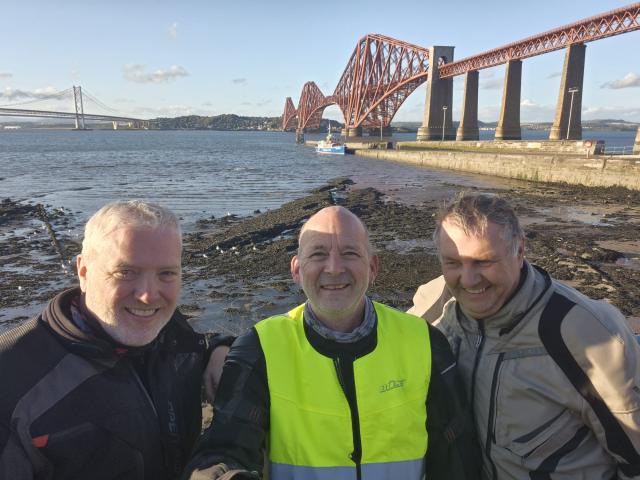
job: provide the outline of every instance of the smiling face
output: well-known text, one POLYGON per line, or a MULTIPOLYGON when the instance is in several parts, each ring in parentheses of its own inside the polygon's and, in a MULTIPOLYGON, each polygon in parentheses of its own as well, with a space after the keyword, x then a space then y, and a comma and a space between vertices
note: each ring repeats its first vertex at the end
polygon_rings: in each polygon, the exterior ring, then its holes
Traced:
POLYGON ((484 234, 467 235, 462 229, 445 218, 443 222, 439 237, 440 260, 443 274, 448 287, 455 298, 469 315, 478 320, 487 318, 494 314, 507 302, 518 286, 524 257, 524 240, 519 240, 517 253, 513 255, 510 242, 503 238, 503 227, 490 221, 484 234))
POLYGON ((100 322, 106 332, 117 341, 127 346, 143 346, 153 341, 172 316, 176 308, 181 288, 181 241, 179 232, 173 227, 121 227, 104 236, 84 254, 78 256, 77 265, 81 288, 84 294, 86 307, 100 322))
POLYGON ((363 316, 366 291, 378 272, 378 258, 370 253, 368 238, 364 227, 355 215, 341 207, 327 207, 311 217, 305 225, 300 237, 298 255, 294 256, 291 263, 292 276, 295 282, 301 285, 318 320, 333 330, 346 332, 351 331, 361 323, 363 316))

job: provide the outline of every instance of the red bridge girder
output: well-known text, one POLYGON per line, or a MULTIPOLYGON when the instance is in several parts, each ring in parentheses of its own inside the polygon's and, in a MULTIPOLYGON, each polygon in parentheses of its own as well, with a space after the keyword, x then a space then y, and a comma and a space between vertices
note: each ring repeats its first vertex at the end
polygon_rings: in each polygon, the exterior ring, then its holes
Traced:
POLYGON ((297 119, 297 112, 293 103, 291 97, 286 97, 284 112, 282 116, 282 130, 285 131, 293 129, 297 126, 296 117, 297 119))
POLYGON ((297 110, 298 124, 298 130, 313 129, 319 129, 324 109, 328 106, 336 103, 333 96, 325 97, 315 82, 307 82, 303 87, 297 110))
POLYGON ((506 63, 512 60, 518 60, 565 48, 573 43, 584 43, 640 29, 640 3, 635 3, 624 7, 578 21, 535 36, 530 37, 504 46, 439 67, 440 78, 453 77, 467 72, 491 67, 506 63))
POLYGON ((371 128, 388 127, 395 114, 405 100, 418 86, 426 81, 429 64, 429 49, 377 34, 369 34, 360 39, 334 92, 334 96, 343 113, 346 126, 350 128, 360 127, 371 128))

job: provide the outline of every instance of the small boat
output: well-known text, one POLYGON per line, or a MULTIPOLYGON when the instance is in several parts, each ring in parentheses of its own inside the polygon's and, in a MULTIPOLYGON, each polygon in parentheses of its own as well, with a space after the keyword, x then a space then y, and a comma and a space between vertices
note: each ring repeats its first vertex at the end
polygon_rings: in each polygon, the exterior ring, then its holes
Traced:
POLYGON ((338 139, 333 136, 331 132, 331 126, 329 125, 328 133, 326 138, 318 142, 316 146, 316 153, 325 154, 329 154, 344 155, 346 151, 345 145, 341 143, 338 139))

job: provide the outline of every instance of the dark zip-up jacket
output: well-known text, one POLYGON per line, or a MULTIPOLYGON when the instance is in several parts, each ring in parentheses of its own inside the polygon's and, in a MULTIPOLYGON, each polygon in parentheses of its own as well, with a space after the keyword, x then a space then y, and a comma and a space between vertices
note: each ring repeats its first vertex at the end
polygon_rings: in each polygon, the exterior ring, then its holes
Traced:
MULTIPOLYGON (((269 394, 265 359, 256 330, 252 330, 235 341, 227 357, 223 374, 214 405, 215 420, 199 441, 193 458, 182 479, 209 478, 195 472, 222 463, 230 467, 256 472, 263 472, 265 442, 269 429, 269 394)), ((479 475, 479 453, 470 415, 456 371, 455 361, 445 337, 437 329, 430 327, 432 359, 432 374, 426 403, 429 446, 426 457, 426 478, 447 480, 476 479, 479 475)), ((305 322, 304 327, 307 340, 315 350, 333 360, 337 374, 351 410, 354 448, 351 458, 358 469, 362 455, 355 392, 353 361, 373 351, 377 343, 377 330, 353 343, 340 343, 323 338, 305 322)), ((212 473, 211 480, 219 477, 212 473)))
POLYGON ((194 332, 181 314, 177 312, 149 346, 131 349, 116 345, 102 332, 82 330, 71 320, 71 301, 80 295, 79 288, 63 292, 53 299, 42 314, 19 327, 0 336, 0 383, 4 386, 0 395, 0 480, 68 480, 72 479, 165 480, 176 478, 184 467, 188 455, 201 429, 201 376, 208 356, 204 337, 194 332))

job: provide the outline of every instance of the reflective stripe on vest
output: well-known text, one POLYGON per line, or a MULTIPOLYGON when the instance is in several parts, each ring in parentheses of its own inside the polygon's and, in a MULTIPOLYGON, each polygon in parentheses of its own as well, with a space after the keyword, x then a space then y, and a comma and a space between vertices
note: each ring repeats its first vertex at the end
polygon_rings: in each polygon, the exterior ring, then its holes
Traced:
MULTIPOLYGON (((272 478, 355 479, 355 463, 349 458, 353 448, 353 433, 349 406, 338 380, 333 360, 317 352, 307 341, 303 324, 304 305, 300 305, 285 316, 275 316, 258 323, 255 327, 265 356, 270 397, 269 458, 272 464, 272 478)), ((426 321, 374 302, 378 321, 376 349, 353 362, 362 448, 362 470, 364 479, 387 478, 420 479, 422 474, 423 458, 427 448, 426 415, 426 401, 431 369, 429 333, 426 321), (397 467, 400 474, 390 474, 397 467)))
MULTIPOLYGON (((356 472, 354 467, 316 467, 296 466, 283 464, 271 463, 270 468, 270 478, 277 480, 287 479, 304 480, 356 480, 356 472)), ((423 459, 400 462, 372 463, 362 465, 362 478, 367 479, 418 479, 422 478, 423 472, 423 459)))

